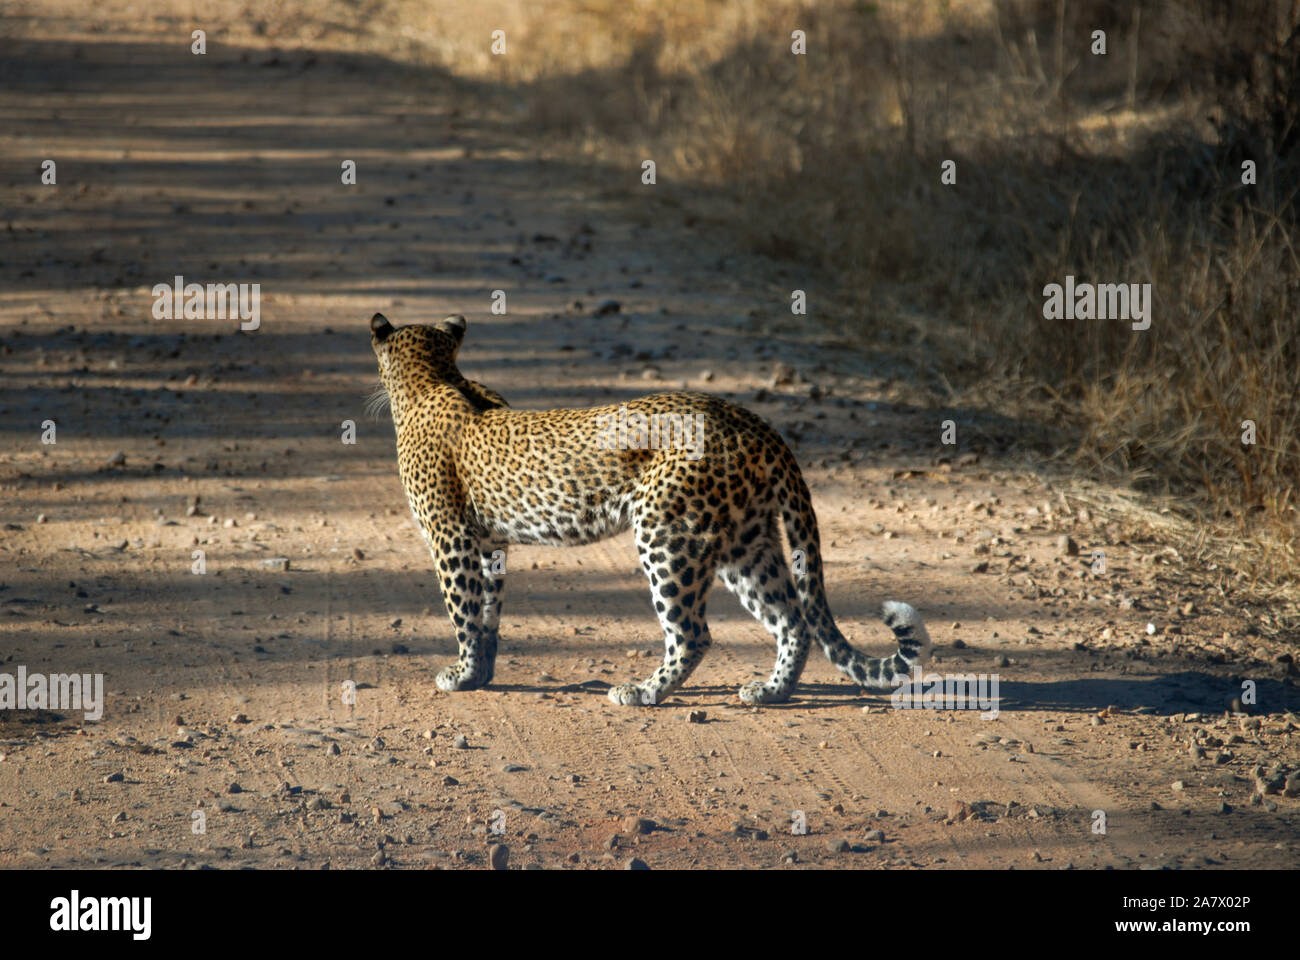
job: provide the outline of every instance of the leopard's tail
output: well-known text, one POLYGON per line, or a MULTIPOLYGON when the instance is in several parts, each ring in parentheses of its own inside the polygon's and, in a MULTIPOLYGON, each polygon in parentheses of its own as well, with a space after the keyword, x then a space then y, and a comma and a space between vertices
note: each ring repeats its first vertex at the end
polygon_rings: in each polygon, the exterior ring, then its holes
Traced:
POLYGON ((898 641, 898 651, 890 657, 870 658, 852 647, 836 626, 826 598, 818 528, 809 493, 792 455, 787 452, 790 468, 786 475, 793 479, 781 498, 781 515, 793 556, 793 578, 807 627, 830 661, 843 673, 861 687, 872 689, 893 689, 909 674, 914 666, 925 662, 930 655, 932 644, 922 618, 911 605, 897 601, 887 601, 882 605, 881 616, 898 641))

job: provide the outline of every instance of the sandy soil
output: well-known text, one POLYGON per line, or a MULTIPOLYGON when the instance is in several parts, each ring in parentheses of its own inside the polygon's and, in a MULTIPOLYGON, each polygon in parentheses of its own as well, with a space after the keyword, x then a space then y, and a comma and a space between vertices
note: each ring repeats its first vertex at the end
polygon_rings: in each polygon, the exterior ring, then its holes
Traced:
POLYGON ((919 406, 889 358, 856 355, 815 319, 789 316, 790 279, 685 220, 628 208, 640 181, 543 160, 451 79, 365 57, 220 44, 201 61, 175 42, 172 24, 106 37, 67 20, 29 21, 3 49, 4 283, 0 306, 0 671, 103 673, 108 701, 98 723, 65 711, 0 711, 0 866, 484 868, 492 841, 508 847, 510 868, 678 867, 1029 868, 1288 867, 1296 862, 1300 799, 1285 796, 1285 775, 1298 767, 1295 667, 1251 612, 1224 605, 1212 576, 1064 493, 1067 481, 1033 474, 996 444, 940 446, 940 421, 986 416, 919 406), (832 605, 845 633, 874 654, 891 648, 874 612, 882 598, 911 601, 930 622, 938 671, 998 674, 1002 707, 995 721, 970 710, 893 710, 887 695, 861 695, 815 653, 792 703, 757 710, 740 705, 735 689, 771 667, 768 635, 719 587, 710 606, 715 645, 687 689, 655 709, 618 709, 604 698, 609 684, 645 675, 661 644, 629 537, 572 549, 512 548, 496 680, 490 690, 447 696, 432 681, 455 647, 397 477, 391 424, 362 413, 376 377, 365 324, 377 309, 399 324, 468 315, 462 370, 526 408, 606 403, 683 385, 735 398, 775 423, 800 456, 821 520, 832 605), (260 282, 262 328, 241 333, 233 320, 153 320, 150 288, 178 273, 195 282, 260 282), (1225 713, 1243 678, 1255 681, 1258 704, 1247 718, 1225 713), (58 160, 57 186, 38 183, 42 159, 58 160), (357 186, 338 183, 342 160, 357 160, 357 186), (488 312, 494 289, 507 291, 509 314, 488 312), (44 420, 56 421, 57 444, 40 443, 44 420), (206 575, 192 573, 193 551, 205 551, 206 575), (340 442, 347 419, 356 421, 356 444, 340 442))

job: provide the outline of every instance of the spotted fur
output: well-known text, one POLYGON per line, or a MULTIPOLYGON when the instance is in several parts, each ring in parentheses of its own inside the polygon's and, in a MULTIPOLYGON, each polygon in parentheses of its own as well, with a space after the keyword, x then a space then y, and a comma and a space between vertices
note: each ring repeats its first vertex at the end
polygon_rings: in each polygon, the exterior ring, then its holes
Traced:
POLYGON ((371 320, 372 342, 396 431, 399 471, 412 513, 428 542, 459 649, 458 661, 437 674, 437 685, 447 691, 480 688, 493 678, 504 577, 502 560, 509 544, 582 545, 631 529, 665 639, 664 659, 648 679, 613 686, 608 697, 619 705, 659 704, 688 678, 711 643, 706 617, 706 594, 716 574, 777 641, 777 658, 769 678, 742 686, 740 700, 754 705, 789 699, 815 639, 837 669, 863 688, 887 689, 929 654, 930 640, 920 616, 906 603, 886 602, 881 615, 899 642, 895 655, 869 659, 849 645, 836 626, 826 599, 818 529, 811 499, 793 454, 774 430, 751 412, 712 396, 684 391, 653 395, 626 403, 626 414, 702 416, 703 445, 693 451, 663 438, 656 449, 610 449, 604 429, 619 408, 513 411, 500 395, 462 376, 455 361, 467 327, 464 317, 449 317, 437 325, 394 327, 379 313, 371 320), (792 574, 781 545, 781 526, 798 561, 792 574))

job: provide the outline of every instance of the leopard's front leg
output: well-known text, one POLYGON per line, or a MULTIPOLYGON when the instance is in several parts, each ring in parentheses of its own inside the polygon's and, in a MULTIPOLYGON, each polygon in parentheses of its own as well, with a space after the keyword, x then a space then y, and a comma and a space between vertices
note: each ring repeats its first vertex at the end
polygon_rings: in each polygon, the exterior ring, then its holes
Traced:
POLYGON ((467 528, 450 532, 441 531, 428 537, 445 606, 456 635, 459 653, 457 662, 439 672, 436 678, 437 687, 445 691, 459 691, 480 688, 492 680, 497 645, 496 606, 499 601, 499 588, 485 592, 484 553, 490 554, 492 548, 467 528), (483 616, 489 599, 491 607, 488 617, 483 616))

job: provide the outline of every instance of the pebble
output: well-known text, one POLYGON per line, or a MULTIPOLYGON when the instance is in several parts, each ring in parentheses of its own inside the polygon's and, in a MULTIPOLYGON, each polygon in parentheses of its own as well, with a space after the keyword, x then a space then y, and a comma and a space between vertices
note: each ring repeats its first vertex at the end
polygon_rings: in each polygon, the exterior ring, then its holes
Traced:
POLYGON ((633 857, 626 862, 624 869, 627 870, 650 870, 649 864, 639 858, 633 857))
POLYGON ((688 712, 687 717, 687 723, 701 724, 705 723, 707 719, 707 713, 703 710, 693 710, 688 712))
POLYGON ((1072 537, 1067 534, 1063 534, 1058 537, 1057 543, 1058 551, 1064 555, 1073 556, 1077 556, 1079 552, 1079 547, 1076 541, 1072 537))
MULTIPOLYGON (((265 569, 284 572, 290 569, 290 559, 286 557, 276 557, 264 559, 260 562, 260 566, 265 569)), ((233 524, 233 521, 227 521, 228 526, 233 524)))
POLYGON ((629 816, 623 819, 621 826, 624 831, 631 834, 651 834, 656 828, 656 822, 650 819, 641 817, 629 816))
POLYGON ((869 829, 864 833, 864 838, 867 842, 878 843, 885 843, 885 835, 883 830, 877 829, 869 829))
POLYGON ((1184 781, 1180 780, 1173 782, 1171 789, 1176 792, 1180 792, 1186 790, 1186 785, 1184 781))
POLYGON ((621 304, 618 300, 609 299, 602 301, 595 309, 594 316, 604 316, 620 312, 621 310, 621 304))
POLYGON ((106 465, 114 467, 123 466, 126 464, 126 456, 124 452, 118 451, 109 458, 106 465))
POLYGON ((488 858, 490 868, 494 870, 506 870, 509 859, 509 848, 503 844, 494 844, 489 847, 488 858))
POLYGON ((459 781, 453 777, 449 775, 444 776, 442 783, 445 786, 455 786, 459 785, 459 781))
POLYGON ((238 794, 242 792, 242 787, 236 782, 231 782, 227 787, 225 791, 228 794, 238 794))
POLYGON ((522 765, 511 763, 507 763, 500 768, 503 773, 514 773, 527 771, 529 768, 522 765))
POLYGON ((951 823, 963 822, 969 819, 973 816, 973 809, 969 803, 962 801, 954 801, 949 807, 946 822, 951 823))
POLYGON ((468 749, 469 747, 467 739, 464 735, 458 734, 453 739, 451 748, 461 750, 468 749))
POLYGON ((124 773, 116 772, 107 775, 103 777, 103 782, 106 783, 124 782, 124 773))
POLYGON ((828 852, 835 854, 847 852, 852 848, 849 842, 843 838, 832 838, 827 840, 825 845, 828 852))

